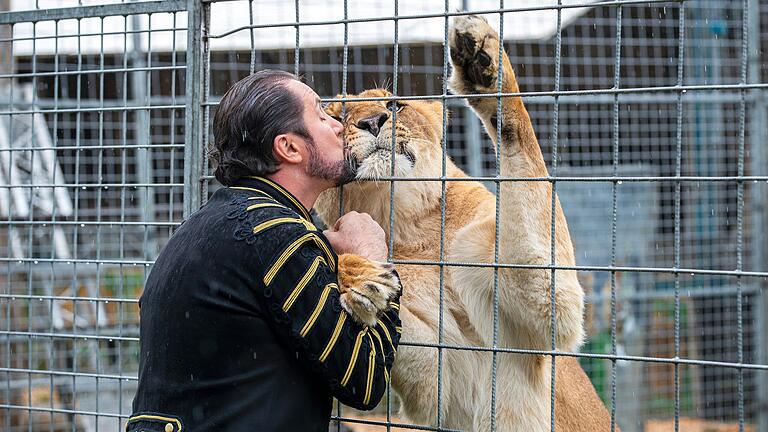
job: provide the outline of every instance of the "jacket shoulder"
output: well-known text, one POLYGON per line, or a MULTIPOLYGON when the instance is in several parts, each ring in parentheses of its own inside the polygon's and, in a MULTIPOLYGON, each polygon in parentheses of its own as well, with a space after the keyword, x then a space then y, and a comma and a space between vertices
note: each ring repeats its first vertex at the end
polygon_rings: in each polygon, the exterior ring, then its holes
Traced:
POLYGON ((267 195, 232 193, 223 208, 226 213, 226 219, 235 223, 236 227, 234 232, 236 240, 244 241, 249 244, 258 244, 261 253, 270 253, 278 249, 286 242, 301 236, 309 232, 320 233, 317 227, 294 210, 267 195))

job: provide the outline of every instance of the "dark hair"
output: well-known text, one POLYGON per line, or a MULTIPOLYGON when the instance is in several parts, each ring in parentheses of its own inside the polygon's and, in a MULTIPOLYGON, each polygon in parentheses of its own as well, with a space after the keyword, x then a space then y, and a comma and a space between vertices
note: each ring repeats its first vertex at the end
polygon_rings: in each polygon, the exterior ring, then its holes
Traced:
POLYGON ((273 154, 273 143, 276 136, 285 133, 296 133, 309 139, 303 121, 303 106, 298 96, 288 89, 286 83, 292 80, 300 80, 294 75, 283 71, 271 70, 261 70, 237 82, 225 93, 218 106, 213 121, 214 140, 210 155, 215 164, 214 175, 219 182, 226 186, 234 185, 238 179, 247 176, 261 176, 275 172, 280 164, 273 154))

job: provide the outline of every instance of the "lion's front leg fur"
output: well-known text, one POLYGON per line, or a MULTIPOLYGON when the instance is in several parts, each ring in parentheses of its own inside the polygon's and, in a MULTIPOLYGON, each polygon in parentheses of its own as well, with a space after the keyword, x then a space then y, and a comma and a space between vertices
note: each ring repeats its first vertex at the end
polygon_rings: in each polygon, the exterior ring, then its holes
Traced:
POLYGON ((401 285, 399 279, 396 275, 394 264, 375 262, 354 254, 341 254, 339 258, 338 277, 341 305, 354 320, 364 325, 375 326, 382 313, 389 309, 391 300, 400 294, 401 285))
MULTIPOLYGON (((500 183, 499 262, 503 264, 542 266, 551 264, 551 227, 552 191, 550 183, 545 181, 508 181, 500 183)), ((551 349, 551 269, 506 268, 499 271, 499 307, 501 322, 508 328, 500 329, 500 341, 518 348, 551 349)), ((500 174, 504 176, 527 177, 546 177, 548 173, 528 114, 520 97, 503 97, 499 118, 496 97, 468 97, 468 102, 482 121, 500 154, 500 174)), ((468 16, 455 18, 449 34, 453 73, 449 84, 456 94, 496 93, 498 89, 499 36, 482 17, 468 16)), ((555 344, 558 350, 576 350, 583 338, 583 291, 577 280, 575 271, 557 270, 555 274, 555 344)), ((461 295, 472 315, 472 320, 482 331, 485 338, 493 336, 488 311, 492 309, 493 269, 458 268, 452 271, 458 286, 475 287, 474 292, 463 291, 461 295)), ((485 213, 489 216, 465 227, 455 237, 452 260, 474 262, 493 262, 496 231, 495 209, 491 206, 485 213)), ((559 202, 555 198, 555 264, 572 266, 575 262, 570 236, 559 202)), ((501 92, 516 93, 520 90, 507 55, 503 52, 501 92)))

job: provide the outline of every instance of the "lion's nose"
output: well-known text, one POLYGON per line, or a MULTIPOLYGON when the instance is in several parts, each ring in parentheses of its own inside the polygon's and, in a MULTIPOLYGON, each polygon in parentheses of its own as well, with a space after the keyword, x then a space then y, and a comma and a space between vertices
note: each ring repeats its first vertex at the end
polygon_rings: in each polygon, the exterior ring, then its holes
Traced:
POLYGON ((356 125, 359 129, 366 130, 370 132, 374 136, 378 136, 380 130, 389 117, 388 113, 381 113, 363 119, 359 121, 356 125))

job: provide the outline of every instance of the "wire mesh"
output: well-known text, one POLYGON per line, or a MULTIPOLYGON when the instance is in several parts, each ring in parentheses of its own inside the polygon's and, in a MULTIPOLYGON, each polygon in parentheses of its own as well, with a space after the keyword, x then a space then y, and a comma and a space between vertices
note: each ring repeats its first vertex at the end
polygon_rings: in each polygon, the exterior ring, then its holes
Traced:
MULTIPOLYGON (((37 0, 0 2, 0 51, 0 131, 0 266, 5 267, 0 294, 0 429, 7 430, 114 430, 129 414, 138 365, 138 299, 151 264, 175 227, 216 189, 205 150, 218 100, 235 81, 265 67, 296 72, 326 100, 385 86, 399 99, 435 99, 451 111, 443 120, 443 163, 440 177, 417 180, 441 182, 443 194, 450 182, 479 180, 495 193, 502 183, 529 179, 500 176, 490 140, 462 97, 448 93, 447 27, 452 17, 480 13, 497 24, 523 93, 480 95, 497 99, 522 95, 538 136, 551 176, 533 180, 551 182, 561 202, 576 249, 576 266, 532 266, 552 272, 574 269, 587 293, 587 340, 578 354, 493 346, 457 346, 404 339, 402 344, 436 350, 442 368, 445 353, 455 350, 577 356, 616 423, 624 431, 687 430, 768 430, 768 300, 766 294, 768 167, 768 105, 764 48, 768 35, 768 3, 761 1, 553 1, 502 2, 479 0, 428 2, 232 0, 138 1, 37 0), (446 157, 471 175, 461 180, 446 176, 446 157)), ((332 430, 445 430, 439 409, 436 424, 412 424, 400 416, 394 391, 371 415, 336 405, 332 430)), ((438 260, 396 260, 396 264, 439 266, 441 292, 450 267, 531 268, 519 265, 452 262, 445 257, 443 232, 438 260)), ((400 181, 393 169, 388 177, 393 201, 400 181)), ((445 370, 440 370, 436 387, 442 392, 445 370)))

